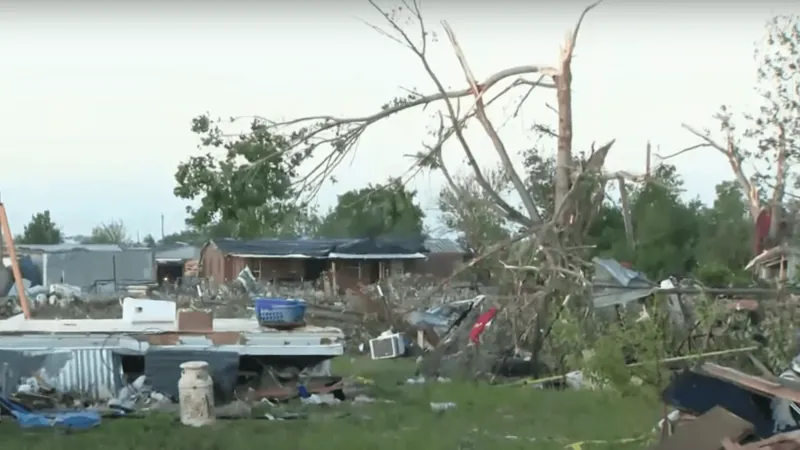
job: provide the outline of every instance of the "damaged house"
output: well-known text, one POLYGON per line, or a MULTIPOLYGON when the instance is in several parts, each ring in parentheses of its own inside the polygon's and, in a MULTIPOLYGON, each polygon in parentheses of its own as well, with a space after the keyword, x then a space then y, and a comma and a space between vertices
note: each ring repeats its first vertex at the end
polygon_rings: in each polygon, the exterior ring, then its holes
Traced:
POLYGON ((181 280, 186 278, 198 276, 198 265, 200 257, 200 248, 196 246, 184 244, 161 245, 155 249, 155 258, 157 269, 157 278, 160 283, 166 280, 172 281, 181 280))
POLYGON ((758 277, 764 281, 773 282, 795 281, 798 276, 798 268, 800 265, 800 248, 789 245, 781 245, 765 250, 750 261, 745 270, 754 270, 758 277))
POLYGON ((468 251, 458 243, 450 239, 438 238, 426 238, 423 243, 426 258, 407 262, 407 271, 414 273, 431 275, 435 277, 444 279, 451 276, 456 267, 467 262, 472 257, 472 253, 468 251))
POLYGON ((242 241, 231 239, 216 239, 208 242, 201 251, 201 276, 223 283, 233 280, 247 266, 256 279, 275 282, 315 281, 325 274, 333 274, 333 283, 347 286, 357 283, 370 284, 392 275, 400 275, 404 273, 431 273, 430 269, 435 268, 437 274, 450 274, 455 266, 467 256, 454 242, 450 246, 437 242, 437 248, 447 250, 431 252, 425 245, 427 241, 420 239, 367 238, 363 239, 295 239, 291 240, 269 239, 242 241))

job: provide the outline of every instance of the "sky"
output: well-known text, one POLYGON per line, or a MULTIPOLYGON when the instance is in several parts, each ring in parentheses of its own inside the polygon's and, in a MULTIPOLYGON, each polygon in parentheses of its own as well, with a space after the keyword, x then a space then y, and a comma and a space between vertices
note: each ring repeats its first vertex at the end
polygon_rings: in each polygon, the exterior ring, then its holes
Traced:
MULTIPOLYGON (((370 114, 407 88, 431 93, 434 86, 412 53, 363 24, 386 25, 366 1, 314 2, 246 2, 239 0, 192 2, 7 2, 0 9, 0 195, 7 209, 12 229, 17 234, 36 212, 48 210, 67 235, 86 234, 98 223, 121 219, 133 237, 161 236, 161 215, 166 235, 184 228, 186 202, 173 197, 174 173, 179 162, 199 153, 196 136, 189 131, 192 117, 207 112, 220 117, 258 115, 275 120, 322 114, 346 117, 370 114)), ((609 0, 588 14, 579 37, 573 65, 574 149, 617 139, 605 168, 643 173, 647 140, 664 155, 697 142, 680 127, 681 122, 714 129, 713 114, 722 103, 745 109, 752 104, 755 75, 754 44, 763 34, 763 25, 772 15, 800 11, 789 2, 641 2, 609 0)), ((446 19, 454 30, 477 79, 508 67, 533 64, 556 65, 565 33, 573 27, 584 2, 465 2, 430 0, 422 5, 427 24, 440 37, 430 50, 431 65, 447 86, 464 87, 464 77, 439 23, 446 19)), ((363 137, 356 154, 335 170, 336 184, 326 184, 317 199, 322 210, 335 204, 338 193, 403 174, 412 161, 404 156, 421 150, 433 121, 432 110, 410 111, 373 126, 363 137)), ((555 105, 555 92, 542 90, 531 96, 518 116, 511 118, 517 95, 490 111, 513 158, 532 143, 530 129, 533 122, 554 123, 555 115, 545 105, 555 105)), ((712 150, 699 150, 673 160, 685 180, 688 194, 711 202, 717 182, 732 178, 724 159, 712 150)), ((438 229, 435 200, 444 182, 438 173, 425 173, 411 181, 434 232, 438 229)), ((497 165, 497 154, 476 125, 467 134, 483 166, 497 165)), ((450 170, 466 170, 462 151, 454 141, 443 150, 450 170)))

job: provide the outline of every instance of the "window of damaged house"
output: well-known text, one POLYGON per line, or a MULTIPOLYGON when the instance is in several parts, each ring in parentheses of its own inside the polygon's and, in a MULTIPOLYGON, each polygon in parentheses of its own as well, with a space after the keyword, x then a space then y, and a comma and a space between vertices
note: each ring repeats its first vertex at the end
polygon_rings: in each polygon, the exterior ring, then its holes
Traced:
POLYGON ((787 278, 788 266, 788 262, 786 258, 782 258, 779 260, 775 260, 764 264, 762 268, 762 272, 761 277, 767 280, 784 280, 787 278))
POLYGON ((390 271, 389 275, 394 277, 397 276, 402 276, 405 272, 405 260, 391 260, 390 263, 390 271))
POLYGON ((365 278, 362 270, 362 266, 360 261, 348 260, 343 260, 336 263, 339 267, 340 275, 342 275, 348 279, 355 280, 361 282, 368 281, 368 278, 365 278))
POLYGON ((251 272, 256 280, 261 281, 262 279, 262 264, 261 266, 262 261, 261 259, 253 258, 249 258, 246 262, 247 266, 249 267, 251 272))

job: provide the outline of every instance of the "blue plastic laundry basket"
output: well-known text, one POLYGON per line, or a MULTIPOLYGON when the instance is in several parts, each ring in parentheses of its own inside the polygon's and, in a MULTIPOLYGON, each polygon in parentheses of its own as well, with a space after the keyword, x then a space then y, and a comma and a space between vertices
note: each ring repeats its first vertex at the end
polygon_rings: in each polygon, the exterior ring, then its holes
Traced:
POLYGON ((304 300, 298 299, 276 298, 269 298, 259 297, 254 299, 256 316, 260 324, 265 325, 293 324, 303 322, 306 309, 306 304, 304 300))

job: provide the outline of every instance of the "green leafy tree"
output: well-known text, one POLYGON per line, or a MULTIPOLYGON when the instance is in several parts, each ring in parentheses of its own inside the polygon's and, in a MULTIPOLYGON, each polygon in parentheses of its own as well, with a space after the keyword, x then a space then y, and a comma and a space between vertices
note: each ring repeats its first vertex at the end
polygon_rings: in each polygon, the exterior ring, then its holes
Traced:
MULTIPOLYGON (((494 206, 493 200, 477 182, 473 172, 465 176, 457 175, 452 178, 457 191, 448 186, 442 189, 439 195, 438 205, 444 225, 450 230, 458 233, 458 241, 480 254, 488 246, 508 238, 511 230, 510 225, 494 206)), ((501 170, 483 170, 484 177, 494 190, 507 195, 511 189, 508 181, 501 170)))
POLYGON ((253 120, 247 132, 231 137, 222 131, 220 121, 214 121, 205 115, 194 118, 191 130, 202 138, 199 148, 206 152, 201 156, 193 156, 179 164, 175 174, 176 186, 173 192, 177 197, 195 202, 199 201, 199 206, 187 206, 187 225, 195 229, 204 230, 208 237, 224 237, 253 238, 278 235, 293 231, 286 221, 290 222, 306 207, 296 205, 293 183, 300 165, 308 155, 301 152, 291 152, 289 141, 285 137, 270 133, 265 122, 258 119, 253 120), (219 158, 211 153, 220 150, 225 154, 219 158))
POLYGON ((161 244, 176 244, 181 243, 195 245, 202 245, 209 239, 205 232, 194 229, 187 229, 179 232, 166 235, 158 242, 161 244))
POLYGON ((699 213, 704 209, 702 203, 696 200, 686 204, 681 198, 683 182, 673 165, 662 165, 654 170, 653 180, 633 192, 631 196, 631 213, 634 225, 636 247, 621 253, 635 264, 636 268, 656 280, 662 279, 668 276, 684 276, 690 274, 696 267, 695 250, 698 244, 700 223, 699 213))
POLYGON ((753 226, 740 185, 734 181, 726 181, 716 185, 716 197, 712 207, 703 211, 698 246, 698 264, 697 277, 706 284, 716 286, 748 283, 751 277, 743 269, 752 256, 753 226))
POLYGON ((156 242, 153 236, 149 234, 148 234, 143 239, 141 244, 145 246, 150 248, 154 248, 156 246, 156 242))
POLYGON ((84 243, 89 244, 106 244, 129 245, 131 240, 124 224, 122 221, 110 221, 110 222, 99 225, 93 228, 90 237, 82 242, 84 243))
POLYGON ((424 213, 415 201, 416 192, 407 189, 400 179, 391 178, 385 184, 369 185, 364 188, 349 191, 339 196, 337 204, 323 219, 319 229, 321 235, 329 237, 374 237, 382 235, 395 235, 418 236, 424 233, 423 225, 424 213))
POLYGON ((610 257, 625 260, 631 258, 631 250, 628 245, 626 237, 623 216, 621 210, 620 205, 607 201, 602 201, 594 220, 590 223, 586 238, 586 243, 594 246, 594 255, 599 256, 610 257))
POLYGON ((49 210, 32 215, 31 221, 24 227, 23 233, 15 238, 15 242, 21 244, 58 244, 63 242, 62 232, 52 219, 49 210))
POLYGON ((554 183, 556 163, 554 153, 547 154, 542 150, 537 147, 523 150, 522 154, 526 177, 525 181, 532 196, 538 205, 543 209, 542 214, 545 217, 552 217, 555 201, 555 183, 554 183))
POLYGON ((285 219, 277 231, 279 236, 312 237, 319 237, 321 231, 323 218, 317 212, 316 206, 305 208, 297 208, 286 215, 285 219))
MULTIPOLYGON (((512 228, 510 223, 497 209, 493 198, 479 185, 473 171, 465 175, 452 176, 452 184, 443 188, 439 194, 438 205, 444 225, 451 231, 456 231, 458 243, 478 254, 482 253, 490 246, 510 237, 512 228)), ((486 180, 494 191, 504 195, 509 195, 513 189, 501 168, 482 171, 486 180)), ((496 269, 498 265, 495 260, 489 259, 477 263, 469 272, 476 281, 488 282, 493 275, 497 275, 496 269)))
MULTIPOLYGON (((586 198, 581 204, 590 212, 590 217, 583 218, 586 232, 584 239, 586 243, 594 246, 594 254, 598 255, 623 259, 632 257, 627 247, 623 217, 619 205, 608 201, 602 192, 591 192, 592 198, 586 198)), ((537 205, 543 207, 541 212, 544 217, 552 217, 555 200, 555 176, 556 164, 554 152, 548 154, 539 148, 535 147, 523 151, 522 155, 526 178, 526 184, 537 205)), ((578 154, 575 160, 576 166, 582 167, 586 165, 587 160, 584 154, 578 154)))

